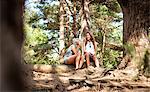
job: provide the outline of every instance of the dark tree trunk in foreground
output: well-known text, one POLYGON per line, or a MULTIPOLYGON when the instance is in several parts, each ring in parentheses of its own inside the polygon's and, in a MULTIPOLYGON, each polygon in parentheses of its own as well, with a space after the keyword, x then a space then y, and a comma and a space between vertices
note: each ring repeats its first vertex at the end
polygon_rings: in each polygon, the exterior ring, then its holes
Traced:
POLYGON ((23 12, 23 0, 1 0, 0 3, 1 4, 0 7, 1 11, 0 15, 1 19, 0 27, 1 31, 0 34, 1 39, 0 43, 1 47, 0 60, 1 65, 0 74, 0 87, 2 92, 12 91, 16 92, 17 91, 25 91, 25 85, 23 84, 26 84, 25 81, 22 81, 27 77, 23 78, 24 76, 23 67, 21 63, 22 59, 21 58, 21 49, 23 41, 23 16, 22 18, 23 12))
POLYGON ((123 22, 124 20, 123 27, 123 43, 124 45, 128 45, 127 49, 126 47, 125 50, 124 55, 126 59, 125 61, 131 61, 130 65, 137 68, 138 67, 142 64, 145 56, 145 54, 147 50, 150 51, 150 45, 148 35, 148 30, 150 26, 150 0, 118 0, 119 3, 122 9, 123 15, 123 22), (134 49, 131 49, 132 48, 134 49))

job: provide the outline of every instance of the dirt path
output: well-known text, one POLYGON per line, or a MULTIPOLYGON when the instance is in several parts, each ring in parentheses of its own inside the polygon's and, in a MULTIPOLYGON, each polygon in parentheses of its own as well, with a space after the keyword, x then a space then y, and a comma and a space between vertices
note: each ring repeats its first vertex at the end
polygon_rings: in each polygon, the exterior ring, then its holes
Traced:
POLYGON ((150 92, 150 78, 147 78, 141 75, 133 77, 135 75, 132 75, 133 73, 126 70, 125 71, 121 70, 116 70, 112 71, 101 68, 97 68, 91 67, 90 68, 86 68, 78 70, 74 70, 66 72, 45 73, 40 72, 32 71, 33 75, 33 80, 32 85, 33 83, 32 90, 34 92, 75 92, 150 92))

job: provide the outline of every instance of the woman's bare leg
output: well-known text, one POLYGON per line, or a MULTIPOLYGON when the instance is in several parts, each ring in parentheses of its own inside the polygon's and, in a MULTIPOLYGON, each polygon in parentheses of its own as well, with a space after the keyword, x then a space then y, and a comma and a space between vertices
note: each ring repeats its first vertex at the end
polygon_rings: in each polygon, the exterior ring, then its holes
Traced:
POLYGON ((84 57, 80 56, 79 67, 80 68, 82 67, 84 60, 83 62, 83 58, 84 57))
POLYGON ((80 56, 78 55, 76 58, 76 63, 75 61, 76 66, 76 69, 78 69, 79 65, 80 56))
POLYGON ((76 63, 76 69, 80 68, 79 67, 79 66, 81 55, 80 51, 77 55, 75 65, 76 63))
POLYGON ((85 54, 87 66, 87 68, 90 64, 90 58, 89 53, 86 52, 85 54))
POLYGON ((99 62, 95 55, 93 55, 93 59, 95 63, 96 67, 99 67, 99 62))
POLYGON ((74 64, 75 62, 75 58, 76 60, 77 55, 73 55, 69 57, 68 58, 68 59, 66 63, 69 64, 74 64))

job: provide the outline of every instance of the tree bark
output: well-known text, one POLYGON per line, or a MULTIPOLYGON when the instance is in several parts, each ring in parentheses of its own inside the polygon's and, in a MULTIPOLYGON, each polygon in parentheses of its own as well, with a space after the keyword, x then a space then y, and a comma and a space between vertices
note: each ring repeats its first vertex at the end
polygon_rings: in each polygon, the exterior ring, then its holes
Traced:
POLYGON ((74 10, 73 15, 73 29, 72 27, 73 31, 74 37, 77 37, 77 29, 76 16, 76 0, 73 0, 73 5, 74 3, 73 10, 74 10))
POLYGON ((59 44, 60 44, 59 48, 60 58, 64 57, 63 56, 64 48, 65 43, 64 40, 64 24, 63 26, 64 20, 64 15, 63 17, 64 13, 63 4, 64 4, 64 0, 60 0, 60 28, 59 32, 60 30, 60 35, 59 44))
POLYGON ((84 29, 89 30, 89 16, 90 18, 89 13, 89 5, 90 1, 88 0, 82 0, 82 10, 81 23, 81 28, 79 38, 81 38, 83 32, 84 35, 84 32, 85 34, 84 29))
POLYGON ((66 28, 65 32, 65 36, 66 34, 67 39, 65 43, 67 44, 67 47, 69 47, 71 43, 70 37, 70 33, 69 28, 70 27, 69 24, 70 20, 69 22, 70 16, 71 15, 67 14, 66 19, 66 25, 65 30, 66 28))
POLYGON ((113 50, 119 51, 123 51, 124 50, 123 46, 121 46, 113 44, 105 43, 105 48, 109 48, 113 50))
POLYGON ((129 55, 129 48, 125 48, 124 55, 124 57, 128 57, 127 61, 131 61, 131 63, 130 65, 137 68, 139 66, 140 66, 143 61, 146 50, 150 50, 149 49, 148 47, 150 46, 149 43, 148 36, 147 32, 149 27, 150 27, 150 13, 149 9, 150 5, 150 1, 148 0, 118 0, 119 3, 122 9, 123 15, 123 44, 126 45, 126 44, 131 45, 133 46, 134 50, 131 52, 133 52, 132 56, 130 53, 129 55))
POLYGON ((1 38, 0 43, 0 52, 1 50, 0 57, 0 62, 1 64, 0 69, 1 67, 0 74, 0 89, 2 92, 13 91, 27 91, 26 85, 27 85, 29 80, 27 81, 24 74, 25 71, 24 70, 23 64, 21 63, 22 59, 21 56, 21 52, 22 44, 24 39, 23 28, 23 17, 24 5, 24 1, 22 0, 1 0, 0 3, 0 9, 1 7, 0 13, 1 11, 0 16, 1 19, 0 24, 0 30, 1 28, 0 35, 1 38))
POLYGON ((102 56, 104 54, 105 48, 106 38, 106 34, 107 33, 103 32, 103 37, 102 50, 102 56))

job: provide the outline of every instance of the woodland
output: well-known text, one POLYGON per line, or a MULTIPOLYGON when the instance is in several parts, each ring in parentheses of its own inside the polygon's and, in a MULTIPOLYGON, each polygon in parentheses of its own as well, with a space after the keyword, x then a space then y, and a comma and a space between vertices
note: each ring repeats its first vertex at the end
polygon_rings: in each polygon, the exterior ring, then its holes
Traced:
POLYGON ((23 43, 22 50, 23 63, 29 67, 28 74, 26 75, 30 80, 29 86, 33 92, 149 92, 150 90, 150 0, 26 0, 24 6, 24 12, 23 16, 24 20, 24 29, 25 39, 23 43), (97 49, 96 56, 99 60, 100 66, 99 68, 93 66, 93 62, 91 65, 93 67, 87 68, 84 63, 82 69, 75 70, 73 65, 67 65, 63 64, 62 59, 67 49, 72 43, 73 38, 83 39, 84 34, 85 36, 84 28, 89 29, 93 34, 95 38, 97 45, 97 49))

